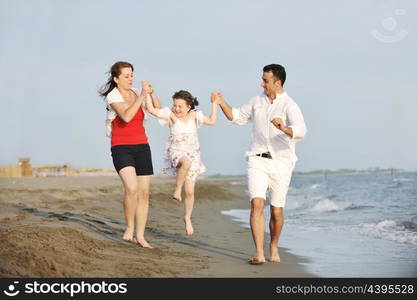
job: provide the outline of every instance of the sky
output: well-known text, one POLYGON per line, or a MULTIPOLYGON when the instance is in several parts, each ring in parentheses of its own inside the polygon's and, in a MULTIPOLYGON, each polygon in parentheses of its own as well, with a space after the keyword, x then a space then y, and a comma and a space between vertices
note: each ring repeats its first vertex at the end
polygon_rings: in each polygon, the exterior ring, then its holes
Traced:
MULTIPOLYGON (((32 165, 67 164, 77 167, 111 168, 112 164, 110 153, 110 141, 105 134, 105 104, 96 92, 107 80, 107 72, 113 63, 120 60, 131 62, 135 67, 135 86, 143 79, 152 82, 163 106, 171 106, 173 93, 184 88, 200 100, 200 108, 206 115, 210 114, 210 92, 221 91, 232 106, 238 108, 263 91, 260 86, 263 66, 273 63, 284 65, 288 73, 284 88, 302 110, 308 130, 305 139, 296 145, 298 159, 295 171, 348 168, 363 169, 378 167, 417 170, 417 38, 417 3, 413 1, 274 1, 270 0, 250 1, 126 1, 40 0, 36 1, 0 0, 0 104, 3 109, 2 138, 0 145, 0 165, 15 165, 19 157, 30 157, 32 165)), ((220 112, 216 126, 205 126, 199 130, 202 159, 207 168, 206 174, 244 174, 246 170, 245 152, 249 146, 252 125, 239 126, 229 123, 220 112)), ((162 167, 162 151, 170 131, 151 117, 145 125, 151 148, 156 174, 162 167)))

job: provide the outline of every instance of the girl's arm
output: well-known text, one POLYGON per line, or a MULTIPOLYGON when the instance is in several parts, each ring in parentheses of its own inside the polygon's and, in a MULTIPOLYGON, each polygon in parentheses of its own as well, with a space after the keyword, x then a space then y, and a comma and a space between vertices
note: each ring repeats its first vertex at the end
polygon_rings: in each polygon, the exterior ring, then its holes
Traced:
MULTIPOLYGON (((160 117, 159 116, 158 112, 159 114, 160 109, 156 108, 155 107, 153 103, 152 95, 147 95, 146 100, 146 108, 149 113, 156 117, 160 117)), ((158 101, 159 103, 159 100, 158 101)))
POLYGON ((163 108, 159 109, 154 107, 153 102, 151 96, 148 95, 146 99, 146 107, 148 112, 154 116, 161 119, 166 121, 160 121, 161 125, 163 125, 166 123, 170 128, 174 122, 175 122, 176 118, 172 112, 167 108, 163 108))
POLYGON ((153 90, 150 94, 154 108, 159 109, 163 108, 162 107, 160 103, 159 99, 154 91, 153 90))
POLYGON ((152 83, 148 81, 144 81, 144 85, 148 87, 150 90, 150 94, 152 101, 153 107, 157 109, 161 109, 162 107, 158 98, 153 88, 153 87, 152 83))
POLYGON ((153 86, 151 82, 147 81, 143 81, 143 85, 148 89, 149 89, 149 94, 152 100, 153 107, 157 109, 161 109, 162 107, 160 103, 159 99, 156 94, 153 88, 153 86))
POLYGON ((218 95, 218 93, 212 93, 211 95, 212 109, 211 114, 209 117, 205 116, 204 119, 203 124, 208 125, 214 125, 216 124, 217 114, 218 95))

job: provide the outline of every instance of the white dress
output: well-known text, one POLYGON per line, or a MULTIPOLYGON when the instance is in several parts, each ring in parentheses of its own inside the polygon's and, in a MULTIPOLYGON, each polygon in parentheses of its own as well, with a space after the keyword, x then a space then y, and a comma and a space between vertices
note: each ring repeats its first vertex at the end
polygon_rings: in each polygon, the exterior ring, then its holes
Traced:
MULTIPOLYGON (((191 166, 187 174, 187 178, 195 181, 200 174, 206 171, 206 169, 200 158, 200 147, 198 139, 197 129, 203 124, 204 116, 201 111, 196 111, 195 117, 188 119, 188 121, 184 121, 177 119, 170 129, 170 135, 164 149, 163 157, 164 161, 164 167, 162 171, 164 175, 171 176, 177 175, 177 169, 176 167, 182 157, 187 157, 191 162, 191 166)), ((158 121, 163 125, 167 125, 172 111, 167 107, 159 110, 158 116, 160 120, 158 121)))

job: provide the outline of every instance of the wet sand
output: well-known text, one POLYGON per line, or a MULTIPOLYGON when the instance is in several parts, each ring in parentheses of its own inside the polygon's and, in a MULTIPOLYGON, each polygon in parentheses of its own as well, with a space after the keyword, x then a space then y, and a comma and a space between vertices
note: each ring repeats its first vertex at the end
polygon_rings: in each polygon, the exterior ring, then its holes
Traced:
POLYGON ((227 216, 221 215, 220 210, 249 208, 249 203, 244 193, 245 186, 230 184, 236 179, 200 179, 196 185, 196 200, 193 213, 194 235, 190 237, 186 235, 182 218, 183 206, 170 198, 175 183, 173 179, 153 178, 151 185, 150 213, 146 231, 146 238, 156 248, 149 250, 122 240, 124 228, 123 201, 123 190, 120 180, 117 176, 87 176, 83 177, 15 178, 0 178, 0 277, 247 277, 311 277, 302 266, 302 258, 290 254, 286 249, 280 248, 282 262, 278 264, 268 263, 258 266, 249 265, 246 260, 255 253, 250 230, 241 227, 227 216))

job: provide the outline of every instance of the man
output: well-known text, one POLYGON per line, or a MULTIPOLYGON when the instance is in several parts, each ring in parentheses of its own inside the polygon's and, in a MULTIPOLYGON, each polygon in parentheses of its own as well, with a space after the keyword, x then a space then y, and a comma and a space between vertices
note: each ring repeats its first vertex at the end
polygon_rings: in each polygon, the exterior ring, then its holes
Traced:
POLYGON ((250 222, 252 234, 256 249, 256 255, 249 259, 249 264, 261 264, 265 263, 264 248, 265 219, 263 213, 267 190, 269 190, 270 198, 270 217, 269 225, 271 238, 270 243, 270 262, 280 263, 280 258, 278 250, 278 242, 284 222, 283 210, 292 173, 297 157, 295 153, 295 143, 303 139, 307 131, 302 114, 297 104, 287 94, 283 88, 286 77, 285 69, 280 65, 272 64, 264 67, 261 85, 264 89, 264 94, 252 98, 248 104, 244 105, 239 109, 233 108, 226 102, 221 94, 219 104, 226 117, 234 124, 245 125, 250 119, 253 123, 250 151, 246 153, 248 164, 248 186, 251 202, 251 209, 250 222))

